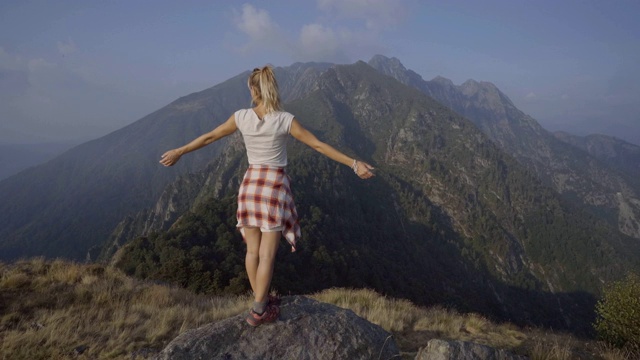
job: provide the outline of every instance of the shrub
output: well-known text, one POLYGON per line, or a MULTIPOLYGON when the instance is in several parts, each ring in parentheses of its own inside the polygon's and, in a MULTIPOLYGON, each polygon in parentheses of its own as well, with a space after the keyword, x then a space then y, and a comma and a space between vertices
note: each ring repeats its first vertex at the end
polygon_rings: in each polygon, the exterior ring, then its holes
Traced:
POLYGON ((605 341, 617 347, 625 347, 636 351, 640 350, 640 277, 634 274, 630 274, 623 280, 616 282, 606 289, 603 298, 596 304, 596 313, 597 317, 594 326, 599 336, 605 341))

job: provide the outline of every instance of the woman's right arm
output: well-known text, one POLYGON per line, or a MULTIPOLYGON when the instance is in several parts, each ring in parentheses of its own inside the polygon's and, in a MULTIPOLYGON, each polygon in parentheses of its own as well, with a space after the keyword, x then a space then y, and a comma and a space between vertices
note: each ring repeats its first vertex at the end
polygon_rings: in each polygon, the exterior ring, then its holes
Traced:
POLYGON ((353 168, 358 176, 364 179, 368 179, 374 175, 372 171, 374 168, 367 163, 351 158, 329 145, 317 139, 311 132, 306 129, 294 118, 291 125, 290 133, 293 137, 309 146, 310 147, 333 160, 353 168))
POLYGON ((178 162, 181 156, 185 154, 199 149, 235 132, 237 128, 235 121, 235 114, 230 116, 228 120, 211 131, 200 136, 189 143, 179 148, 167 151, 161 157, 160 163, 166 166, 171 166, 178 162))

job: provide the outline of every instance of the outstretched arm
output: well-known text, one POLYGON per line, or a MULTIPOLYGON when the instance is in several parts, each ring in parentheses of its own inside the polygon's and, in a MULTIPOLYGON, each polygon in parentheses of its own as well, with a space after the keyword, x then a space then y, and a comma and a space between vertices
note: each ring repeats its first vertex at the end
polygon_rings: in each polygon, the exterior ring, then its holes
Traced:
POLYGON ((200 136, 189 143, 179 148, 167 151, 161 157, 160 163, 166 166, 171 166, 178 162, 181 156, 185 154, 199 149, 213 142, 231 134, 237 130, 237 127, 235 121, 235 115, 231 115, 228 120, 211 131, 200 136))
POLYGON ((352 168, 360 178, 366 179, 374 176, 372 171, 374 168, 370 165, 364 162, 351 158, 329 145, 317 139, 311 132, 306 129, 294 118, 291 126, 290 133, 293 137, 333 160, 348 166, 352 168))

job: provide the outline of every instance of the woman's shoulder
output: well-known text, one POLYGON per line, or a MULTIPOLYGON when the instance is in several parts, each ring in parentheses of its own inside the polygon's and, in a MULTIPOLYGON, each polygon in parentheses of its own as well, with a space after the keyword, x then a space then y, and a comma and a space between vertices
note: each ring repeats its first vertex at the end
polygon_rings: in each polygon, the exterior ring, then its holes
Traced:
POLYGON ((235 114, 238 115, 244 115, 250 110, 251 110, 250 108, 246 108, 244 109, 239 109, 235 111, 235 114))
POLYGON ((238 110, 234 113, 236 120, 254 117, 256 116, 256 114, 253 110, 252 108, 247 108, 243 109, 240 109, 238 110))
POLYGON ((274 114, 279 117, 285 119, 293 119, 294 117, 294 115, 286 111, 282 110, 277 110, 279 111, 274 111, 274 114))

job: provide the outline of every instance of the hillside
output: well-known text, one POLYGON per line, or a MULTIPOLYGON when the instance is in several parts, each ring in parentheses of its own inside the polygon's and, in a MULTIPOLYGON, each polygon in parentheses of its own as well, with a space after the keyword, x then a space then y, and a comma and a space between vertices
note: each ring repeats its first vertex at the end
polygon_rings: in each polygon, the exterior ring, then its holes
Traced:
MULTIPOLYGON (((282 253, 273 285, 280 291, 306 293, 336 286, 369 287, 386 294, 408 298, 421 305, 448 304, 464 311, 474 311, 499 319, 584 332, 590 328, 594 302, 602 284, 638 267, 638 245, 601 221, 564 200, 511 157, 503 152, 469 121, 415 89, 384 76, 363 62, 331 68, 317 78, 316 90, 286 106, 307 127, 328 142, 377 166, 377 179, 364 183, 349 171, 296 142, 291 143, 289 167, 303 232, 302 252, 293 254, 282 253)), ((234 196, 246 163, 236 137, 236 146, 229 146, 206 171, 182 179, 168 188, 156 206, 131 223, 140 224, 151 214, 154 219, 176 218, 175 223, 160 223, 116 253, 114 262, 129 274, 172 282, 199 292, 221 294, 247 291, 243 273, 241 240, 235 228, 234 196), (177 203, 184 210, 175 213, 177 203)))
MULTIPOLYGON (((478 82, 471 79, 456 87, 450 80, 440 77, 427 81, 413 71, 406 69, 398 59, 376 55, 368 63, 378 70, 408 85, 416 88, 470 120, 504 151, 508 153, 536 174, 546 184, 554 189, 566 199, 573 200, 596 216, 604 218, 623 233, 640 240, 640 179, 638 162, 629 161, 627 157, 619 161, 590 152, 575 141, 566 141, 542 128, 538 122, 515 107, 511 100, 494 85, 488 82, 478 82)), ((635 148, 633 144, 618 147, 635 148)))
MULTIPOLYGON (((173 338, 184 331, 246 311, 250 303, 247 296, 208 297, 191 293, 185 290, 133 279, 110 267, 35 259, 8 265, 0 262, 0 358, 25 359, 68 359, 91 358, 134 359, 151 358, 173 338)), ((317 300, 351 309, 359 315, 393 333, 405 359, 413 359, 419 347, 423 346, 432 338, 471 341, 528 355, 534 359, 624 359, 623 353, 600 344, 584 341, 564 334, 545 332, 535 329, 524 329, 508 323, 496 323, 476 314, 462 314, 440 307, 425 308, 416 306, 407 301, 385 297, 368 290, 331 289, 312 295, 317 300)))

